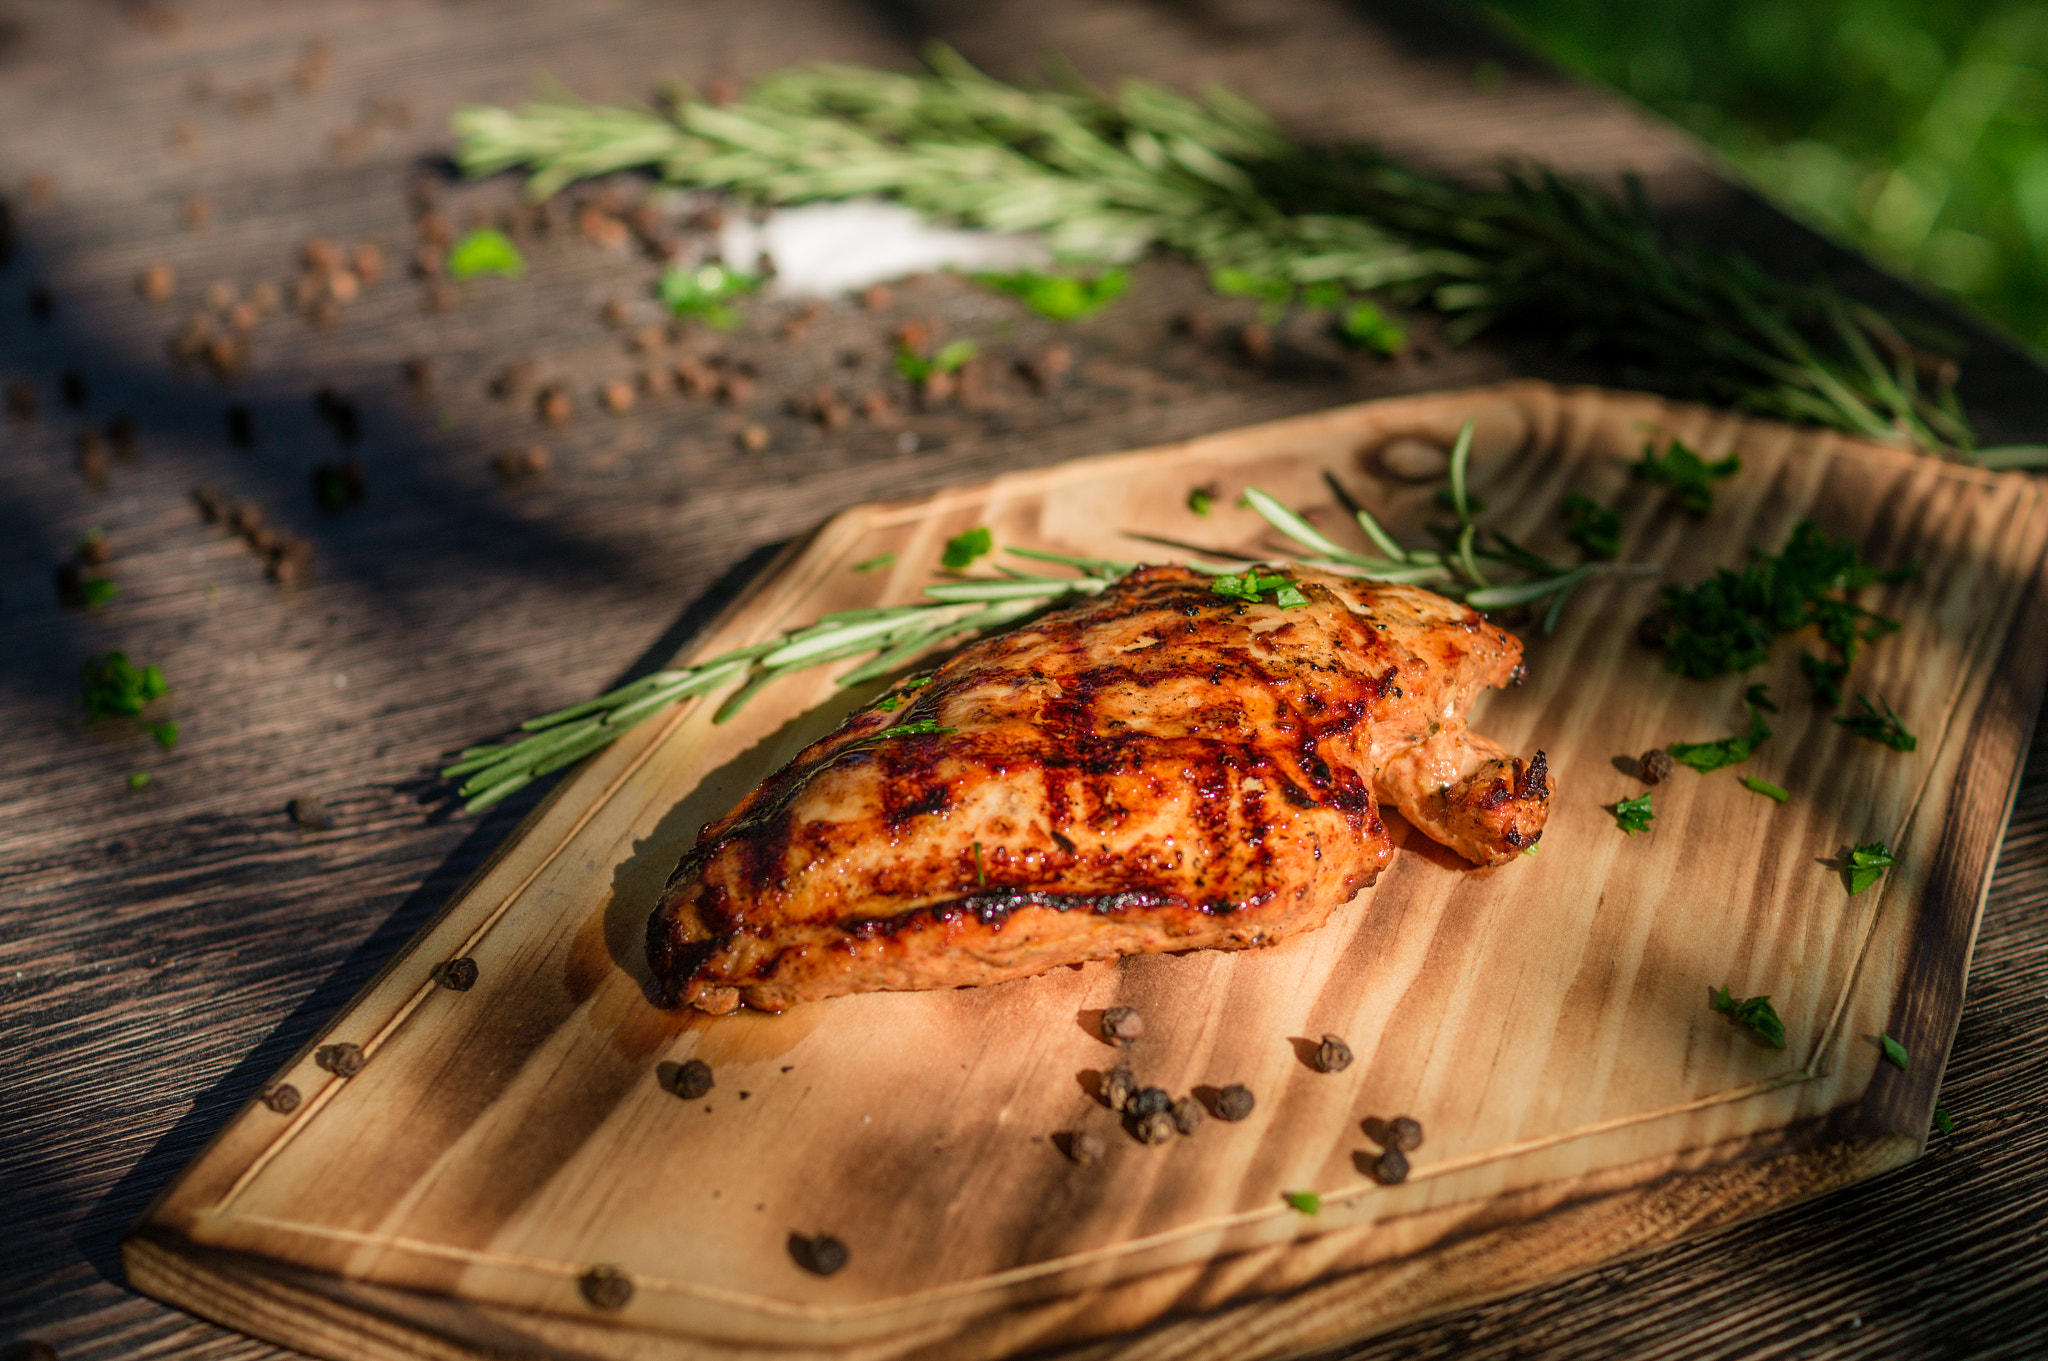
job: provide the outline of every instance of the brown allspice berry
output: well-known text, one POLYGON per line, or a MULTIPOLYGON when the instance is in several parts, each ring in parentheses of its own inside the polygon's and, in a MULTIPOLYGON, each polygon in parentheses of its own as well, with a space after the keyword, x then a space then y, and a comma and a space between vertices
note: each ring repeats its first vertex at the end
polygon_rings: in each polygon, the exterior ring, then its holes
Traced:
POLYGON ((1156 1144, 1169 1142, 1180 1133, 1170 1110, 1162 1109, 1133 1116, 1131 1128, 1133 1134, 1141 1143, 1156 1144))
POLYGON ((385 264, 383 250, 375 242, 361 242, 351 250, 350 261, 353 272, 361 284, 366 287, 374 285, 383 275, 385 264))
POLYGON ((1122 1113, 1128 1109, 1138 1090, 1132 1071, 1127 1065, 1119 1064, 1102 1074, 1100 1090, 1101 1098, 1111 1111, 1122 1113))
POLYGON ((81 477, 88 487, 96 491, 104 490, 107 484, 108 472, 108 460, 104 444, 96 431, 80 431, 75 440, 75 464, 81 477))
POLYGON ((719 376, 716 394, 719 400, 736 405, 745 404, 753 399, 756 389, 755 381, 748 375, 738 372, 729 372, 719 376))
POLYGON ((718 382, 718 374, 700 359, 693 356, 684 356, 673 363, 672 371, 679 386, 685 394, 704 395, 713 392, 718 382))
POLYGON ((352 303, 360 296, 361 282, 358 276, 349 269, 337 269, 327 276, 326 284, 328 297, 335 303, 345 305, 352 303))
POLYGON ((1254 1094, 1242 1084, 1231 1084, 1221 1089, 1216 1095, 1213 1113, 1220 1119, 1227 1121, 1241 1121, 1251 1114, 1255 1105, 1254 1094))
POLYGON ((289 1083, 280 1083, 266 1090, 261 1097, 263 1104, 272 1111, 281 1114, 290 1114, 300 1106, 302 1098, 297 1088, 289 1083))
POLYGON ((338 269, 342 261, 341 253, 332 242, 322 237, 314 237, 305 242, 301 251, 302 264, 309 270, 325 273, 338 269))
POLYGON ((245 333, 253 329, 258 318, 257 309, 249 302, 238 302, 228 309, 225 318, 228 325, 236 331, 245 333))
POLYGON ((550 457, 546 449, 535 444, 499 453, 493 460, 493 468, 502 482, 508 486, 518 486, 537 480, 546 475, 550 466, 550 457))
POLYGON ((444 962, 437 971, 437 980, 444 989, 464 993, 474 987, 479 977, 479 967, 472 957, 464 956, 444 962))
POLYGON ((175 271, 168 263, 157 262, 147 267, 138 279, 138 290, 144 298, 152 302, 161 302, 170 298, 175 291, 176 285, 175 271))
POLYGON ((624 1308, 633 1298, 634 1288, 631 1277, 618 1266, 601 1263, 589 1269, 579 1280, 580 1291, 588 1303, 599 1309, 616 1310, 624 1308))
POLYGON ((1102 1039, 1113 1045, 1127 1044, 1141 1037, 1145 1029, 1143 1017, 1135 1008, 1128 1006, 1114 1006, 1104 1010, 1100 1019, 1100 1034, 1102 1039))
POLYGON ((1066 1151, 1069 1158, 1077 1164, 1088 1165, 1099 1163, 1106 1156, 1107 1146, 1101 1136, 1091 1131, 1072 1131, 1066 1139, 1066 1151))
POLYGON ((1410 1116, 1400 1115, 1388 1121, 1385 1130, 1385 1142, 1387 1146, 1405 1153, 1419 1149, 1423 1142, 1423 1130, 1420 1122, 1410 1116))
POLYGON ((715 1078, 711 1066, 702 1059, 692 1058, 679 1065, 675 1074, 674 1087, 676 1095, 685 1100, 696 1100, 710 1092, 715 1087, 715 1078))
POLYGON ((757 454, 766 450, 770 443, 769 431, 762 425, 757 423, 748 425, 741 430, 737 438, 742 449, 751 454, 757 454))
POLYGON ((1337 1035, 1325 1034, 1310 1054, 1310 1064, 1317 1072, 1334 1073, 1348 1068, 1354 1061, 1353 1053, 1347 1044, 1337 1035))
POLYGON ((632 409, 636 403, 637 396, 633 383, 623 379, 613 379, 602 384, 599 391, 600 402, 608 410, 616 414, 622 414, 632 409))
POLYGON ((1675 770, 1676 764, 1669 752, 1660 748, 1652 748, 1644 752, 1637 761, 1639 779, 1646 785, 1656 785, 1669 778, 1675 770))
POLYGON ((1375 1180, 1383 1185, 1396 1185, 1405 1181, 1410 1171, 1407 1158, 1398 1148, 1388 1147, 1372 1160, 1370 1171, 1375 1180))
POLYGON ((574 414, 574 402, 567 391, 557 386, 552 386, 542 390, 537 399, 537 412, 541 419, 551 425, 565 424, 574 414))
POLYGON ((299 795, 288 802, 286 811, 296 826, 305 831, 330 831, 334 825, 333 816, 322 798, 316 794, 299 795))
POLYGON ((1191 1096, 1184 1096, 1174 1102, 1170 1110, 1170 1115, 1179 1133, 1185 1136, 1193 1134, 1203 1121, 1204 1115, 1201 1105, 1191 1096))
POLYGON ((821 1233, 808 1239, 792 1235, 790 1246, 793 1257, 804 1269, 821 1276, 829 1276, 839 1271, 847 1264, 850 1255, 845 1245, 833 1235, 821 1233))
POLYGON ((860 303, 867 311, 884 311, 894 304, 893 294, 885 285, 878 283, 869 286, 860 293, 860 303))
POLYGON ((366 1062, 366 1057, 359 1045, 352 1042, 339 1042, 319 1047, 315 1053, 315 1062, 321 1068, 340 1077, 349 1078, 361 1072, 366 1062))
POLYGON ((1141 1119, 1155 1113, 1170 1111, 1173 1099, 1165 1089, 1154 1086, 1139 1087, 1132 1095, 1127 1106, 1127 1112, 1141 1119))

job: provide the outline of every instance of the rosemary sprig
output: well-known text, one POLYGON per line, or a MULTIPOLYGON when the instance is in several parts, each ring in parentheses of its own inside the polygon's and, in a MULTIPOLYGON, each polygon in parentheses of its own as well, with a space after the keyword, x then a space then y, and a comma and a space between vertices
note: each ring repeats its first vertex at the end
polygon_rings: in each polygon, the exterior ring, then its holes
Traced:
POLYGON ((1450 334, 1462 339, 1503 321, 1523 321, 1627 359, 1630 379, 1760 412, 1935 449, 1969 450, 1973 438, 1945 381, 1929 394, 1917 376, 1926 359, 1895 323, 1823 286, 1774 280, 1743 255, 1677 244, 1655 225, 1638 184, 1621 203, 1541 168, 1507 172, 1500 188, 1476 189, 1420 175, 1367 148, 1301 148, 1257 108, 1216 87, 1197 100, 1136 80, 1105 94, 1082 86, 1028 90, 985 77, 948 49, 934 49, 926 77, 847 66, 810 66, 769 75, 737 103, 721 108, 678 97, 668 112, 559 103, 467 108, 456 114, 457 160, 472 175, 524 167, 539 198, 578 178, 649 166, 669 181, 777 204, 883 194, 936 218, 1000 231, 1040 233, 1057 257, 1082 265, 1117 264, 1159 247, 1189 255, 1235 292, 1337 304, 1371 293, 1430 306, 1453 317, 1450 334))

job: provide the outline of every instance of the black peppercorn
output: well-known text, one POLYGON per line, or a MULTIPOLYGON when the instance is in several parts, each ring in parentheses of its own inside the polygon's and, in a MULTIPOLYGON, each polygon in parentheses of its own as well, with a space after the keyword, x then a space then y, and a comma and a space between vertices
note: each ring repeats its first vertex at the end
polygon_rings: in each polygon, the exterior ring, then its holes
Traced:
POLYGON ((1386 1124, 1385 1145, 1404 1153, 1415 1151, 1423 1144, 1423 1130, 1420 1122, 1409 1116, 1396 1116, 1386 1124))
POLYGON ((1351 1065, 1354 1057, 1352 1051, 1342 1039, 1334 1035, 1325 1034, 1312 1053, 1310 1060, 1311 1065, 1317 1072, 1330 1073, 1342 1071, 1351 1065))
POLYGON ((790 1249, 794 1258, 801 1267, 820 1276, 829 1276, 843 1268, 849 1260, 848 1248, 839 1240, 828 1234, 820 1234, 808 1239, 793 1234, 790 1240, 790 1249))
POLYGON ((281 1114, 289 1114, 296 1110, 301 1103, 301 1095, 292 1084, 279 1084, 265 1091, 262 1097, 263 1103, 272 1111, 281 1114))
POLYGON ((1388 1147, 1372 1162, 1371 1171, 1374 1179, 1383 1185, 1395 1185, 1405 1181, 1409 1172, 1408 1160, 1398 1148, 1388 1147))
POLYGON ((1172 1099, 1164 1089, 1156 1087, 1145 1087, 1134 1092, 1126 1109, 1133 1117, 1141 1119, 1157 1113, 1170 1111, 1172 1099))
POLYGON ((677 1095, 686 1100, 694 1100, 707 1094, 715 1085, 713 1070, 705 1060, 693 1058, 680 1065, 675 1075, 675 1088, 677 1095))
POLYGON ((1125 1112, 1137 1090, 1135 1080, 1128 1066, 1119 1065, 1104 1073, 1101 1085, 1101 1095, 1104 1102, 1112 1111, 1125 1112))
POLYGON ((1245 1119, 1251 1114, 1255 1104, 1253 1093, 1242 1084, 1232 1084, 1222 1089, 1217 1095, 1214 1106, 1214 1112, 1218 1118, 1228 1121, 1237 1121, 1245 1119))
POLYGON ((439 982, 443 987, 453 991, 466 992, 474 986, 479 976, 479 969, 473 958, 465 956, 445 962, 439 970, 439 982))
POLYGON ((1098 1135, 1089 1131, 1075 1131, 1067 1137, 1066 1150, 1071 1160, 1077 1164, 1088 1165, 1100 1162, 1107 1152, 1104 1140, 1098 1135))
POLYGON ((1142 1143, 1157 1144, 1171 1141, 1180 1132, 1172 1115, 1167 1109, 1160 1109, 1134 1118, 1131 1131, 1142 1143))
POLYGON ((593 1267, 582 1276, 579 1283, 582 1294, 591 1305, 600 1309, 615 1310, 622 1308, 630 1301, 634 1293, 633 1283, 629 1275, 614 1265, 602 1264, 593 1267))
POLYGON ((1644 784, 1655 785, 1670 777, 1675 769, 1675 761, 1665 749, 1653 748, 1644 752, 1638 759, 1638 775, 1644 784))
POLYGON ((322 1046, 315 1052, 315 1061, 318 1066, 338 1076, 345 1078, 352 1077, 361 1071, 367 1061, 361 1047, 352 1042, 340 1042, 334 1044, 322 1046))
POLYGON ((230 442, 239 447, 250 447, 256 443, 256 436, 253 412, 245 405, 238 403, 227 406, 226 411, 227 432, 230 442))
POLYGON ((1102 1014, 1100 1028, 1102 1039, 1113 1045, 1122 1045, 1138 1039, 1144 1032, 1143 1018, 1133 1007, 1117 1006, 1106 1009, 1102 1014))
POLYGON ((1183 1135, 1192 1135, 1204 1119, 1200 1104, 1190 1096, 1184 1096, 1173 1104, 1169 1113, 1177 1129, 1183 1135))

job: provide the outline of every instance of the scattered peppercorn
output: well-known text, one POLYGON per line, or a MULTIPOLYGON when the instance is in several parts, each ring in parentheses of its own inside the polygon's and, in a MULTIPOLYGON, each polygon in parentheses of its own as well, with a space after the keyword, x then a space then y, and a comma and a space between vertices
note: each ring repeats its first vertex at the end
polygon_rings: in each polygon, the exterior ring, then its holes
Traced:
POLYGON ((1405 1181, 1409 1173, 1408 1160, 1398 1148, 1389 1147, 1379 1154, 1371 1163, 1371 1174, 1381 1185, 1395 1185, 1405 1181))
POLYGON ((849 1260, 848 1248, 839 1240, 828 1234, 820 1234, 808 1239, 793 1234, 790 1241, 792 1255, 800 1266, 820 1276, 829 1276, 841 1270, 849 1260))
POLYGON ((1674 758, 1663 748, 1653 748, 1644 752, 1638 759, 1638 775, 1645 785, 1656 785, 1670 777, 1675 768, 1674 758))
POLYGON ((281 1114, 289 1114, 296 1110, 301 1103, 301 1095, 294 1085, 281 1083, 265 1091, 262 1097, 263 1103, 272 1111, 281 1114))
POLYGON ((352 1042, 339 1042, 317 1048, 314 1058, 318 1066, 338 1076, 345 1078, 352 1077, 361 1071, 366 1061, 365 1055, 359 1045, 352 1042))
POLYGON ((763 426, 758 424, 750 424, 741 430, 738 437, 739 445, 748 453, 758 454, 766 450, 770 441, 769 431, 763 426))
POLYGON ((678 1096, 686 1100, 696 1100, 711 1091, 715 1085, 713 1070, 708 1063, 701 1059, 692 1058, 679 1065, 675 1077, 675 1089, 678 1096))
POLYGON ((614 379, 603 384, 600 389, 600 400, 606 409, 616 414, 622 414, 632 409, 636 401, 636 394, 633 386, 628 380, 614 379))
POLYGON ((77 435, 75 445, 75 463, 81 477, 88 487, 95 491, 104 490, 107 484, 108 466, 105 449, 96 431, 84 430, 77 435))
POLYGON ((1174 1103, 1170 1110, 1171 1117, 1179 1133, 1183 1135, 1192 1135, 1203 1121, 1204 1116, 1200 1104, 1191 1096, 1184 1096, 1174 1103))
POLYGON ((1175 1121, 1169 1110, 1159 1109, 1135 1117, 1132 1124, 1132 1132, 1141 1143, 1156 1144, 1171 1141, 1179 1132, 1175 1121))
POLYGON ((1100 1021, 1101 1038, 1113 1045, 1123 1045, 1140 1038, 1144 1032, 1143 1018, 1136 1009, 1128 1006, 1114 1006, 1103 1011, 1100 1021))
POLYGON ((161 302, 166 300, 174 293, 176 285, 176 274, 169 264, 158 262, 146 268, 138 281, 138 289, 145 298, 152 302, 161 302))
POLYGON ((1128 1114, 1141 1119, 1153 1114, 1170 1110, 1172 1099, 1164 1089, 1157 1087, 1142 1087, 1133 1093, 1127 1105, 1128 1114))
POLYGON ((1324 1034, 1310 1056, 1310 1064, 1317 1072, 1334 1073, 1348 1068, 1354 1062, 1354 1055, 1346 1043, 1336 1035, 1324 1034))
POLYGON ((1104 1103, 1113 1111, 1121 1113, 1127 1110, 1138 1089, 1131 1070, 1128 1066, 1120 1064, 1106 1072, 1102 1078, 1101 1093, 1104 1103))
POLYGON ((602 1264, 593 1267, 581 1277, 579 1283, 582 1294, 591 1305, 600 1309, 615 1310, 623 1308, 633 1297, 634 1287, 630 1276, 617 1266, 602 1264))
POLYGON ((474 959, 466 956, 446 961, 438 971, 438 980, 441 986, 452 991, 465 992, 471 989, 479 979, 479 969, 474 959))
POLYGON ((552 425, 565 424, 574 414, 574 402, 570 395, 560 387, 549 387, 541 392, 537 400, 537 410, 542 420, 552 425))
POLYGON ((358 410, 354 402, 331 387, 322 387, 315 395, 314 401, 316 412, 344 445, 353 445, 358 441, 360 434, 360 419, 358 410))
POLYGON ((59 385, 60 393, 66 405, 74 409, 82 409, 88 404, 89 396, 87 381, 82 373, 74 368, 61 373, 59 385))
POLYGON ((1421 1147, 1423 1142, 1423 1129, 1420 1123, 1412 1117, 1403 1115, 1395 1117, 1387 1123, 1385 1141, 1387 1146, 1402 1152, 1412 1152, 1421 1147))
POLYGON ((329 831, 335 825, 331 814, 321 798, 316 795, 303 795, 293 798, 287 805, 287 812, 297 826, 306 831, 329 831))
POLYGON ((1099 1163, 1106 1155, 1107 1149, 1104 1140, 1092 1131, 1074 1131, 1067 1137, 1066 1150, 1070 1159, 1077 1164, 1088 1165, 1099 1163))
POLYGON ((226 407, 226 422, 229 441, 238 447, 247 448, 256 444, 255 422, 252 411, 245 404, 235 403, 226 407))
POLYGON ((1248 1117, 1254 1109, 1255 1101, 1253 1093, 1242 1084, 1232 1084, 1221 1089, 1217 1094, 1214 1105, 1214 1114, 1220 1119, 1228 1121, 1239 1121, 1248 1117))
POLYGON ((492 462, 499 479, 507 486, 517 486, 539 479, 547 473, 550 465, 550 458, 546 449, 538 446, 527 446, 523 448, 501 452, 492 462))

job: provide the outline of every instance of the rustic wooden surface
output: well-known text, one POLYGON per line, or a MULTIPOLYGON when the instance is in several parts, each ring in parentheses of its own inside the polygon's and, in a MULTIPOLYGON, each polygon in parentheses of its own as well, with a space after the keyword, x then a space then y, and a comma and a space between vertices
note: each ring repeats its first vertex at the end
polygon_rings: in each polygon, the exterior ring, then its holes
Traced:
MULTIPOLYGON (((1909 295, 1714 178, 1684 140, 1531 64, 1454 12, 1311 3, 876 5, 233 5, 14 5, 0 21, 0 187, 10 204, 15 251, 0 277, 0 378, 34 385, 36 418, 8 425, 0 511, 0 721, 14 738, 0 789, 0 1341, 40 1338, 67 1356, 265 1357, 275 1351, 145 1300, 123 1287, 117 1235, 243 1101, 435 911, 539 795, 477 820, 454 819, 427 777, 439 754, 601 687, 674 650, 773 546, 848 504, 1363 398, 1513 375, 1600 379, 1537 337, 1507 337, 1390 366, 1345 356, 1293 331, 1259 364, 1230 343, 1247 311, 1207 300, 1190 270, 1151 263, 1118 308, 1062 333, 1078 363, 1050 397, 1034 396, 1003 367, 1047 344, 1052 328, 943 280, 903 286, 879 313, 840 303, 784 339, 795 305, 763 305, 733 338, 691 342, 756 364, 760 391, 744 410, 671 394, 617 417, 596 410, 595 384, 641 367, 599 313, 608 298, 640 299, 655 267, 637 252, 584 241, 559 214, 522 282, 477 281, 437 313, 405 268, 416 240, 409 186, 438 172, 447 113, 464 101, 520 99, 545 74, 592 98, 638 98, 670 74, 704 85, 819 56, 902 64, 923 38, 941 36, 1001 73, 1058 50, 1093 75, 1225 80, 1309 136, 1368 136, 1432 165, 1470 171, 1517 150, 1586 174, 1641 170, 1676 224, 1796 271, 1822 268, 1890 301, 1909 295), (309 237, 380 244, 385 275, 320 327, 300 315, 263 317, 232 386, 166 353, 213 283, 290 286, 309 237), (914 316, 982 340, 995 359, 982 403, 828 434, 783 409, 828 380, 852 398, 880 386, 888 330, 914 316), (184 736, 168 757, 131 730, 79 728, 75 674, 85 656, 115 647, 165 668, 184 736), (200 483, 250 500, 313 546, 310 581, 281 591, 242 544, 198 519, 187 496, 200 483), (309 471, 346 453, 312 404, 321 387, 344 392, 360 412, 366 501, 328 516, 308 496, 309 471), (108 531, 121 598, 91 616, 58 607, 50 573, 91 526, 108 531), (484 389, 519 358, 573 385, 580 415, 552 430, 484 389), (140 450, 93 491, 73 468, 76 435, 124 411, 138 422, 140 450), (533 441, 551 451, 551 476, 523 491, 499 488, 489 460, 533 441), (138 297, 136 277, 157 261, 175 266, 176 292, 162 305, 138 297), (309 793, 327 800, 332 830, 302 831, 283 805, 309 793), (411 392, 398 365, 432 354, 435 391, 411 392), (227 440, 227 403, 251 410, 255 448, 227 440), (772 434, 758 456, 733 442, 754 421, 772 434), (86 379, 83 411, 62 398, 67 369, 86 379), (1191 306, 1211 325, 1183 335, 1171 323, 1191 306)), ((1942 1099, 1960 1125, 1912 1168, 1741 1227, 1391 1335, 1344 1355, 2027 1356, 2042 1345, 2048 1175, 2048 755, 2038 741, 2001 853, 1942 1099)), ((1962 391, 1987 438, 2038 441, 2048 434, 2048 382, 2024 353, 1958 318, 1970 345, 1962 391)), ((513 203, 511 184, 439 191, 451 222, 513 203)))
POLYGON ((1388 441, 1421 437, 1442 447, 1473 420, 1469 484, 1496 526, 1539 553, 1563 552, 1561 502, 1574 491, 1624 508, 1623 556, 1692 581, 1806 518, 1920 574, 1866 600, 1904 623, 1856 672, 1926 738, 1911 759, 1843 733, 1825 710, 1791 703, 1746 771, 1788 785, 1793 803, 1763 801, 1729 775, 1666 782, 1649 835, 1617 837, 1606 805, 1640 787, 1614 756, 1729 726, 1747 682, 1797 690, 1793 658, 1709 685, 1670 676, 1612 621, 1646 612, 1657 580, 1620 574, 1582 587, 1554 634, 1530 633, 1525 683, 1477 702, 1473 725, 1514 752, 1546 748, 1558 784, 1540 856, 1476 874, 1404 828, 1400 858, 1325 926, 1260 950, 1134 957, 983 988, 853 997, 715 1019, 649 1007, 639 928, 658 885, 703 824, 862 701, 823 671, 777 685, 724 725, 713 699, 648 726, 586 766, 508 839, 501 855, 312 1044, 359 1043, 366 1065, 343 1079, 303 1051, 275 1077, 306 1099, 290 1113, 251 1101, 123 1247, 131 1283, 208 1316, 338 1359, 403 1321, 424 1341, 487 1356, 514 1338, 547 1339, 595 1356, 731 1354, 995 1358, 1059 1347, 1112 1357, 1140 1330, 1149 1349, 1251 1361, 1413 1320, 1896 1168, 1923 1144, 1995 846, 2048 664, 2048 619, 2023 602, 2047 587, 2048 515, 2036 483, 1652 398, 1521 383, 1355 405, 842 513, 759 583, 701 644, 712 655, 828 613, 914 599, 948 537, 980 523, 1002 543, 1080 555, 1143 535, 1198 538, 1237 558, 1273 556, 1273 533, 1234 493, 1255 485, 1335 529, 1334 476, 1386 525, 1428 519, 1432 487, 1377 472, 1388 441), (1170 1092, 1247 1082, 1259 1109, 1158 1149, 1137 1145, 1085 1090, 1114 1057, 1170 1092), (1630 472, 1646 436, 1741 460, 1744 475, 1716 498, 1715 532, 1630 472), (1703 1005, 1714 979, 1775 998, 1790 1044, 1765 1051, 1703 1005), (1419 1114, 1430 1131, 1404 1184, 1375 1185, 1361 1124, 1419 1114), (1876 838, 1902 858, 1881 888, 1847 899, 1827 857, 1876 838), (788 1236, 827 1230, 846 1240, 853 1259, 827 1282, 796 1268, 788 1236), (632 1299, 595 1315, 576 1282, 597 1261, 633 1278, 632 1299), (1116 1004, 1139 1007, 1147 1033, 1120 1055, 1084 1027, 1116 1004), (1312 1072, 1301 1049, 1329 1031, 1352 1038, 1359 1057, 1341 1075, 1312 1072), (690 1058, 710 1063, 719 1086, 682 1104, 662 1077, 690 1058), (1083 1130, 1106 1142, 1101 1162, 1078 1169, 1058 1145, 1083 1130), (281 1308, 280 1283, 327 1276, 313 1308, 281 1308), (481 971, 459 995, 434 980, 455 956, 481 971), (405 1291, 462 1299, 471 1310, 395 1305, 405 1291), (1880 1063, 1880 1032, 1915 1056, 1907 1072, 1880 1063), (1290 1190, 1322 1197, 1312 1220, 1282 1202, 1290 1190), (1198 517, 1184 495, 1207 483, 1220 504, 1198 517))

